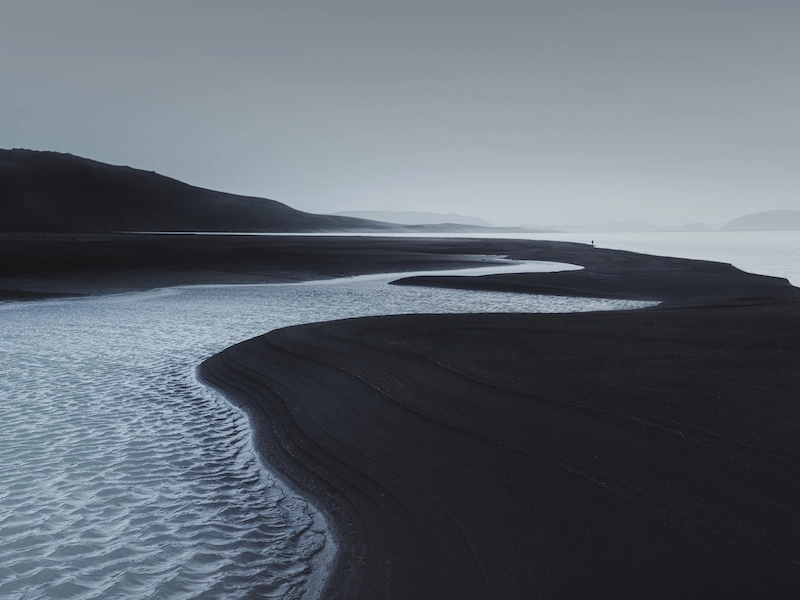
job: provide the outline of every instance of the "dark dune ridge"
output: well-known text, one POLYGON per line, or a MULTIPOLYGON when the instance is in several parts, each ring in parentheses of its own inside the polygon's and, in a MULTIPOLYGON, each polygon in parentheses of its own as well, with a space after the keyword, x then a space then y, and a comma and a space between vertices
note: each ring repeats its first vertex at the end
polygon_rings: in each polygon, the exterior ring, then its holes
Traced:
MULTIPOLYGON (((556 315, 457 315, 381 317, 306 325, 280 330, 234 346, 202 363, 200 374, 251 413, 263 457, 325 512, 340 550, 324 594, 328 598, 795 598, 800 596, 800 290, 779 279, 749 275, 726 265, 597 250, 580 245, 538 243, 528 247, 527 255, 587 265, 585 272, 465 278, 458 287, 669 300, 657 308, 634 311, 556 315)), ((453 278, 415 279, 418 283, 453 286, 453 278)))
POLYGON ((107 233, 126 231, 153 232, 171 231, 248 232, 415 232, 526 231, 520 228, 488 228, 455 224, 406 226, 343 216, 313 214, 297 210, 275 200, 237 195, 200 188, 151 172, 123 166, 115 166, 67 154, 16 149, 0 151, 0 231, 107 233))
POLYGON ((67 154, 21 150, 0 150, 0 231, 96 232, 139 231, 330 231, 368 229, 370 221, 305 213, 273 200, 240 196, 195 187, 155 173, 122 166, 115 166, 67 154))

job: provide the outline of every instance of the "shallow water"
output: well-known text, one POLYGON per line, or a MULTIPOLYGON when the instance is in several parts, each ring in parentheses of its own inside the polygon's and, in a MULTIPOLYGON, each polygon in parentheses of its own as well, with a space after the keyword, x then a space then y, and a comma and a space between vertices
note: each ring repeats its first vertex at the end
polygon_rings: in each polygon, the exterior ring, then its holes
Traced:
POLYGON ((714 261, 729 263, 744 271, 785 278, 796 286, 800 286, 800 231, 739 232, 735 231, 713 231, 709 232, 684 232, 561 234, 544 237, 531 235, 530 239, 554 239, 564 241, 588 242, 594 240, 597 247, 620 249, 648 254, 714 261))
POLYGON ((0 482, 0 598, 187 598, 299 597, 308 578, 311 560, 327 542, 313 508, 275 481, 254 454, 247 419, 216 393, 195 381, 195 368, 204 358, 234 343, 281 326, 364 315, 430 312, 561 312, 632 308, 645 303, 392 286, 385 284, 395 277, 371 277, 301 284, 176 288, 104 298, 4 304, 0 307, 2 376, 0 380, 0 482))

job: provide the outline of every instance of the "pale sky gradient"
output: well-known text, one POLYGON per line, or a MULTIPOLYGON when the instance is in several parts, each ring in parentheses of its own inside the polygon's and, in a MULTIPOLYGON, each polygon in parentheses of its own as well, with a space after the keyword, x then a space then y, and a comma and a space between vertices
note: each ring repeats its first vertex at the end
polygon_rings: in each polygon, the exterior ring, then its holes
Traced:
POLYGON ((0 146, 55 150, 151 170, 203 187, 272 198, 311 212, 385 208, 472 214, 497 224, 572 224, 640 218, 664 225, 692 221, 723 222, 752 211, 800 208, 800 8, 798 0, 618 0, 488 1, 456 0, 352 1, 0 0, 0 146))

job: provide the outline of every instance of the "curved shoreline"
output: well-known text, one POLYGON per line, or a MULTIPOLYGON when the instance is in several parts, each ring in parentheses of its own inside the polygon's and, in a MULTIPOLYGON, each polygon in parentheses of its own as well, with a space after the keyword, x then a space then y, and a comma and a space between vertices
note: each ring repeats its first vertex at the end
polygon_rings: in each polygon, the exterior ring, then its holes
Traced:
POLYGON ((750 275, 724 264, 646 256, 567 243, 499 240, 377 240, 284 238, 280 240, 153 240, 144 236, 87 236, 78 240, 0 239, 2 289, 13 294, 94 294, 155 288, 159 285, 283 281, 392 270, 475 264, 467 253, 583 264, 583 273, 417 279, 417 284, 555 294, 667 300, 663 307, 624 314, 455 316, 374 318, 295 327, 238 345, 205 363, 217 363, 216 384, 227 395, 249 396, 255 413, 273 415, 258 426, 276 452, 269 462, 320 503, 343 549, 325 591, 326 597, 477 597, 645 595, 651 597, 724 592, 731 596, 796 597, 797 501, 794 470, 798 463, 796 406, 788 400, 797 397, 797 289, 780 279, 750 275), (733 406, 740 421, 718 425, 733 406), (666 415, 658 413, 662 406, 679 407, 666 415), (611 448, 591 443, 611 439, 611 448))
MULTIPOLYGON (((247 417, 253 443, 262 463, 269 466, 270 475, 279 480, 281 485, 289 488, 306 502, 306 510, 313 523, 311 529, 330 532, 332 528, 323 508, 309 500, 309 491, 301 489, 281 471, 276 468, 268 457, 269 420, 260 408, 260 403, 247 400, 249 394, 242 392, 235 394, 229 392, 231 386, 222 386, 213 378, 204 375, 198 366, 195 376, 198 382, 217 391, 223 399, 229 402, 247 417)), ((308 564, 313 571, 307 580, 308 584, 301 597, 306 598, 319 598, 328 586, 328 579, 337 555, 337 540, 330 535, 325 535, 325 545, 311 559, 308 564)))
POLYGON ((797 374, 786 361, 800 351, 798 293, 786 281, 747 274, 727 265, 560 246, 537 253, 536 259, 585 264, 584 272, 425 279, 408 282, 486 289, 523 291, 649 299, 671 289, 664 307, 629 313, 553 315, 469 315, 378 317, 292 327, 238 344, 202 363, 203 379, 261 414, 262 441, 271 465, 320 503, 341 549, 324 595, 331 598, 426 597, 554 597, 592 592, 596 597, 635 593, 656 597, 724 593, 732 597, 794 597, 800 586, 791 566, 800 528, 793 478, 800 458, 797 442, 776 424, 750 421, 755 417, 782 415, 789 432, 800 423, 795 407, 780 398, 800 392, 797 374), (712 398, 720 385, 734 406, 746 406, 726 422, 728 404, 712 398), (782 379, 771 386, 764 373, 779 374, 782 379), (620 572, 621 565, 638 565, 639 572, 620 572), (580 365, 578 380, 558 375, 571 372, 580 365), (658 411, 667 400, 676 408, 665 414, 658 411), (574 564, 576 550, 586 565, 574 564), (611 449, 596 440, 611 440, 611 449))

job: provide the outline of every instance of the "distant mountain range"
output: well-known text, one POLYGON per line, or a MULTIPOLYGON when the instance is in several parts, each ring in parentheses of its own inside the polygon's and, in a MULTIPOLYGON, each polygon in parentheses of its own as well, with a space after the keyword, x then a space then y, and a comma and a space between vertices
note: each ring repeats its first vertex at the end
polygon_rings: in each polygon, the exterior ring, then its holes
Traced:
POLYGON ((727 231, 767 231, 790 230, 800 230, 800 211, 796 210, 772 210, 756 213, 748 214, 733 220, 723 225, 721 229, 727 231))
POLYGON ((492 224, 478 217, 466 216, 454 213, 419 212, 411 211, 371 210, 362 210, 360 211, 341 211, 332 214, 343 216, 380 221, 398 224, 412 225, 423 224, 449 224, 468 225, 484 227, 493 227, 492 224))
POLYGON ((711 231, 714 229, 708 225, 701 223, 695 223, 678 226, 657 226, 647 222, 637 220, 633 221, 620 221, 601 224, 577 225, 554 225, 547 228, 551 230, 563 232, 649 232, 672 231, 711 231))
POLYGON ((318 215, 297 210, 274 200, 236 195, 199 188, 155 173, 122 166, 115 166, 67 154, 16 149, 0 151, 0 232, 163 232, 167 231, 248 232, 398 232, 421 233, 509 231, 525 231, 519 228, 489 228, 470 225, 403 225, 336 215, 318 215))
MULTIPOLYGON (((719 227, 713 227, 704 223, 691 223, 679 226, 658 226, 641 220, 629 221, 619 221, 600 224, 578 225, 554 225, 545 227, 552 231, 569 232, 601 233, 648 232, 699 232, 720 230, 725 231, 761 231, 800 230, 800 210, 773 210, 745 215, 729 222, 719 227)), ((531 225, 525 227, 545 229, 538 225, 531 225)))

